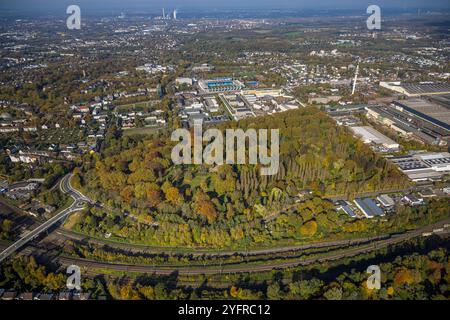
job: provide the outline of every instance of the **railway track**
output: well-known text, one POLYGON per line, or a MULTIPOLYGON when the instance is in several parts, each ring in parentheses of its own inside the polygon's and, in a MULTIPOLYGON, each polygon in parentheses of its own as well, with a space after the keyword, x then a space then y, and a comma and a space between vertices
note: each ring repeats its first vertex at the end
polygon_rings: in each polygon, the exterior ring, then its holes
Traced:
POLYGON ((270 263, 263 265, 247 265, 243 264, 234 266, 210 267, 169 267, 164 267, 153 265, 138 265, 109 263, 77 258, 61 257, 57 258, 63 266, 74 264, 84 268, 86 270, 99 269, 103 269, 133 273, 146 273, 162 275, 169 275, 175 273, 182 275, 205 275, 235 273, 264 272, 269 271, 309 265, 317 263, 330 262, 342 259, 356 256, 360 254, 365 254, 418 237, 422 236, 422 234, 440 228, 445 224, 448 224, 449 219, 426 227, 400 234, 393 235, 386 239, 374 242, 358 248, 346 250, 345 251, 321 257, 316 257, 304 259, 296 259, 292 261, 270 263))
POLYGON ((386 239, 390 237, 390 235, 385 235, 370 237, 345 240, 329 241, 319 242, 302 245, 293 245, 289 246, 263 249, 235 250, 213 251, 206 249, 196 248, 180 250, 176 248, 164 247, 156 247, 135 245, 115 242, 104 241, 79 234, 61 228, 56 231, 59 237, 64 237, 70 240, 81 241, 86 241, 92 244, 127 250, 134 252, 140 252, 150 254, 157 254, 161 253, 192 256, 204 256, 219 257, 240 254, 238 255, 255 256, 276 253, 284 253, 303 250, 324 248, 342 246, 347 246, 358 245, 386 239))

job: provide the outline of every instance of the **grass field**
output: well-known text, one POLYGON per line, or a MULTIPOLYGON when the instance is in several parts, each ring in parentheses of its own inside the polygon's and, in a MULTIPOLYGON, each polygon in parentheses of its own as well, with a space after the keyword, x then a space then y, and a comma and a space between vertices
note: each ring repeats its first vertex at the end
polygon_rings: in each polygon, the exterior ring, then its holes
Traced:
POLYGON ((63 225, 65 228, 70 229, 74 227, 77 222, 80 218, 81 216, 81 212, 75 212, 66 219, 63 225))
POLYGON ((144 127, 142 128, 135 128, 131 129, 123 130, 123 134, 124 136, 141 135, 151 135, 164 128, 156 127, 144 127))
POLYGON ((120 105, 117 106, 115 111, 121 113, 119 112, 132 111, 148 111, 148 109, 153 107, 156 104, 160 102, 157 100, 151 100, 149 101, 139 102, 130 104, 120 105))

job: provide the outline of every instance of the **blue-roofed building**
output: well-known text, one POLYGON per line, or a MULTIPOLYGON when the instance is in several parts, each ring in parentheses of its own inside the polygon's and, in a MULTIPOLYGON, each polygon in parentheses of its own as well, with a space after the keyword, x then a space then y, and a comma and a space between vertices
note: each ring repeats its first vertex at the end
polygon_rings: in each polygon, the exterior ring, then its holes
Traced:
POLYGON ((357 216, 353 210, 347 205, 343 206, 340 208, 352 218, 356 218, 357 216))
POLYGON ((230 78, 214 78, 216 79, 204 80, 199 80, 198 84, 200 88, 200 93, 205 94, 217 93, 232 92, 236 92, 242 90, 245 86, 244 84, 237 80, 230 78))
POLYGON ((356 214, 346 201, 338 201, 337 205, 339 206, 335 209, 338 211, 341 210, 345 212, 346 214, 352 218, 357 218, 357 216, 356 214))
POLYGON ((357 199, 353 201, 356 205, 367 218, 373 218, 379 216, 384 216, 384 211, 380 208, 377 205, 374 200, 373 200, 369 198, 366 198, 362 199, 357 199))

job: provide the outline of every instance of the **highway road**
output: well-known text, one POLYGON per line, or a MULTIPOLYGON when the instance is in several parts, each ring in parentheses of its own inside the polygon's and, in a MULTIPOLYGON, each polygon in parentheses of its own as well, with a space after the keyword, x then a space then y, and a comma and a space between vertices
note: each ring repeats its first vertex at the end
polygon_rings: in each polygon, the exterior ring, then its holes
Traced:
POLYGON ((60 181, 59 186, 62 192, 71 196, 74 200, 71 206, 65 209, 31 231, 0 253, 0 262, 4 261, 4 260, 12 255, 29 242, 34 239, 42 233, 50 228, 60 221, 64 219, 72 213, 81 210, 85 207, 86 203, 92 203, 92 201, 71 186, 70 181, 72 174, 67 175, 60 181))

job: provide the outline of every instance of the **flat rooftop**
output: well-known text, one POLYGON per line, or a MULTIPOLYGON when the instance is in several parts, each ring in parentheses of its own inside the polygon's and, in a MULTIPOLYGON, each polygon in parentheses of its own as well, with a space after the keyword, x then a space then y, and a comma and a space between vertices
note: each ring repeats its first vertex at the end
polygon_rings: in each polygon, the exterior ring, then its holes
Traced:
POLYGON ((410 94, 425 94, 442 93, 446 93, 450 92, 450 84, 440 83, 436 83, 414 84, 410 84, 407 83, 399 85, 410 94))
POLYGON ((354 126, 356 127, 350 127, 351 130, 358 136, 360 136, 365 143, 371 143, 380 144, 388 146, 397 146, 398 148, 398 143, 379 132, 375 129, 369 126, 358 127, 354 126))
POLYGON ((450 110, 440 105, 421 99, 410 99, 403 103, 409 107, 415 110, 423 113, 448 124, 450 124, 450 110))
POLYGON ((376 216, 382 216, 384 215, 384 211, 377 206, 375 202, 372 199, 368 198, 360 199, 362 198, 354 200, 355 203, 367 218, 372 218, 376 216))
POLYGON ((415 98, 416 99, 412 99, 397 101, 394 102, 395 104, 405 108, 408 111, 413 113, 418 116, 434 123, 443 127, 448 130, 450 130, 450 109, 438 104, 427 101, 427 100, 415 98))
POLYGON ((389 159, 395 164, 413 181, 428 180, 430 179, 435 180, 441 178, 445 173, 450 171, 450 154, 446 152, 440 153, 421 153, 408 156, 393 157, 389 159))
POLYGON ((447 95, 439 95, 427 96, 426 98, 433 102, 440 104, 446 107, 450 108, 450 94, 445 94, 447 95))

